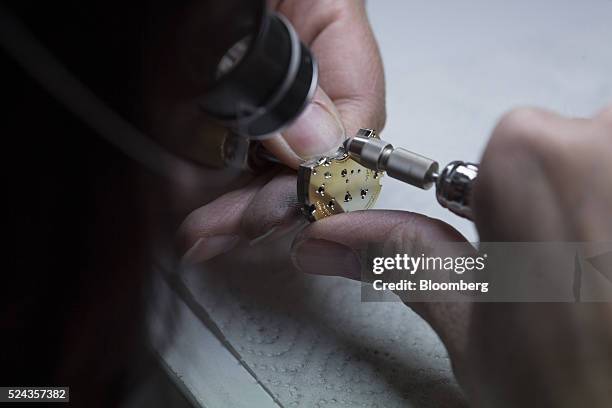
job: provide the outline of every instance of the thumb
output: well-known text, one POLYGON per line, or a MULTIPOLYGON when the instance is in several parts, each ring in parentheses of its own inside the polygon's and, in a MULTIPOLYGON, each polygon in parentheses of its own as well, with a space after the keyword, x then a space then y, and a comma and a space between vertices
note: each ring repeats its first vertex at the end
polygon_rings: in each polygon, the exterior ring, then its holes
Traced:
MULTIPOLYGON (((313 274, 341 276, 357 280, 361 278, 361 269, 359 251, 367 248, 369 243, 393 244, 397 248, 417 253, 432 255, 431 251, 436 249, 436 242, 456 242, 470 245, 462 235, 451 226, 441 221, 419 214, 401 211, 379 210, 368 210, 340 214, 320 220, 308 226, 297 236, 293 244, 291 257, 294 264, 300 271, 313 274)), ((409 302, 409 306, 429 323, 440 337, 453 359, 453 364, 461 364, 467 337, 467 330, 471 305, 469 303, 409 302)))
POLYGON ((341 276, 357 280, 360 279, 361 266, 358 252, 367 249, 369 244, 376 243, 391 247, 409 249, 414 253, 431 252, 430 248, 435 248, 435 243, 444 242, 467 242, 463 236, 451 226, 441 221, 419 214, 402 211, 380 210, 370 210, 339 214, 320 220, 304 229, 296 238, 292 247, 292 260, 297 269, 305 273, 341 276))
POLYGON ((295 122, 282 132, 263 141, 264 147, 278 159, 292 168, 297 168, 305 159, 335 151, 345 139, 345 133, 339 113, 331 100, 320 87, 318 87, 312 101, 295 122))

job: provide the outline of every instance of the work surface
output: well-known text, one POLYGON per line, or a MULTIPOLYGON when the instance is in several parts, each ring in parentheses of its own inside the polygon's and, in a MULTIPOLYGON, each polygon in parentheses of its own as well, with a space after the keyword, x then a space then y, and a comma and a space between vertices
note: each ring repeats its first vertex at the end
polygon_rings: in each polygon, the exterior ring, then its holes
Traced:
MULTIPOLYGON (((445 351, 429 327, 401 303, 360 303, 359 284, 341 279, 298 275, 285 265, 265 265, 265 255, 257 248, 250 248, 245 261, 229 266, 221 259, 196 270, 185 271, 182 276, 187 291, 180 294, 191 307, 183 306, 176 343, 164 352, 166 364, 195 402, 207 407, 238 406, 283 406, 452 407, 464 405, 451 373, 445 351), (200 323, 208 318, 219 327, 225 343, 220 342, 200 323)), ((612 1, 496 1, 448 2, 376 0, 367 4, 384 59, 388 89, 388 123, 382 137, 398 145, 434 158, 443 163, 456 159, 477 161, 495 123, 503 112, 520 105, 535 105, 576 116, 592 114, 612 100, 612 1)), ((386 178, 378 207, 417 211, 448 221, 473 241, 478 237, 470 224, 437 207, 431 191, 422 192, 386 178)))

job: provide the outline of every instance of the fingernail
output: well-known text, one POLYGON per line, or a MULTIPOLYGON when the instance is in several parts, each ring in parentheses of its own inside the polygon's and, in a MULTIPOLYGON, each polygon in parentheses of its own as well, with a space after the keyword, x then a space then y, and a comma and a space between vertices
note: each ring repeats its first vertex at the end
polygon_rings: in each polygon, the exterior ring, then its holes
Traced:
POLYGON ((345 134, 342 124, 338 116, 321 103, 317 101, 313 101, 306 109, 296 122, 292 125, 283 133, 283 137, 293 152, 302 159, 309 158, 316 155, 323 154, 336 150, 344 140, 345 134))
POLYGON ((269 231, 262 235, 249 241, 249 246, 253 246, 258 244, 271 242, 297 231, 302 227, 306 225, 306 220, 301 217, 301 218, 285 224, 278 225, 270 229, 269 231))
POLYGON ((235 235, 219 235, 217 236, 203 237, 197 240, 193 246, 185 253, 181 260, 182 265, 189 266, 211 259, 221 254, 226 252, 235 247, 239 240, 239 237, 235 235))
POLYGON ((302 272, 312 274, 341 276, 359 280, 361 276, 361 264, 356 252, 344 245, 331 241, 319 239, 308 239, 297 244, 292 251, 292 259, 295 266, 302 272))

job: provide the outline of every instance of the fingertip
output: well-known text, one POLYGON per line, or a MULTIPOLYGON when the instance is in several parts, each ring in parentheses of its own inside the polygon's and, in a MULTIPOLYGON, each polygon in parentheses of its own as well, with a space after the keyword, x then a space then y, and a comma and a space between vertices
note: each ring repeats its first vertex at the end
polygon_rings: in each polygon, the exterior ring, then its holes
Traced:
POLYGON ((312 101, 294 123, 281 133, 263 141, 264 146, 281 161, 293 168, 297 168, 301 162, 314 156, 320 155, 335 151, 345 138, 345 132, 338 112, 333 103, 320 87, 318 88, 312 101))
POLYGON ((181 259, 181 265, 186 266, 191 266, 206 261, 231 250, 237 245, 240 240, 240 237, 236 235, 216 235, 218 236, 202 237, 197 239, 192 247, 187 250, 181 259))
POLYGON ((291 259, 294 265, 299 271, 310 274, 334 276, 339 276, 359 280, 361 273, 361 263, 358 255, 355 250, 343 244, 336 242, 323 239, 307 239, 297 242, 292 246, 291 259))
POLYGON ((296 237, 292 246, 291 255, 295 266, 304 272, 320 274, 329 274, 358 279, 360 272, 350 254, 354 255, 374 244, 390 245, 394 248, 405 249, 413 249, 417 247, 425 251, 436 248, 436 243, 449 242, 467 242, 465 238, 453 227, 439 220, 430 218, 419 214, 402 211, 378 210, 367 210, 335 215, 316 222, 301 231, 296 237))

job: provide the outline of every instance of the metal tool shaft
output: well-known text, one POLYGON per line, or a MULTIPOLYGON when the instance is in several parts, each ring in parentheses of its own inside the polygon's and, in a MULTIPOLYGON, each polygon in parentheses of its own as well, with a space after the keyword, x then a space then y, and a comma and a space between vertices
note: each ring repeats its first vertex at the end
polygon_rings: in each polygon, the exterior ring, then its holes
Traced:
POLYGON ((368 129, 361 129, 356 136, 347 140, 344 145, 345 149, 353 159, 364 166, 377 171, 384 171, 391 177, 402 181, 422 189, 429 189, 434 183, 438 168, 438 163, 430 159, 416 153, 400 148, 395 148, 389 143, 377 138, 369 137, 368 132, 373 132, 368 129))
POLYGON ((439 204, 461 217, 472 219, 471 198, 472 185, 478 173, 478 166, 470 163, 455 161, 446 166, 442 171, 438 172, 439 166, 437 162, 421 155, 402 148, 396 148, 389 143, 377 138, 368 137, 373 130, 361 129, 356 136, 347 140, 344 145, 345 149, 353 159, 368 168, 378 171, 385 171, 391 177, 422 189, 429 189, 432 185, 436 184, 436 196, 439 204))

